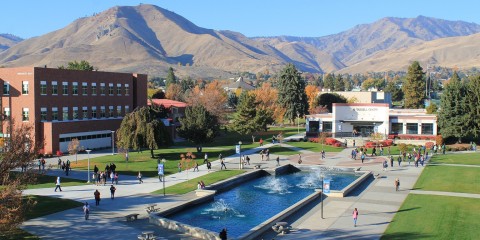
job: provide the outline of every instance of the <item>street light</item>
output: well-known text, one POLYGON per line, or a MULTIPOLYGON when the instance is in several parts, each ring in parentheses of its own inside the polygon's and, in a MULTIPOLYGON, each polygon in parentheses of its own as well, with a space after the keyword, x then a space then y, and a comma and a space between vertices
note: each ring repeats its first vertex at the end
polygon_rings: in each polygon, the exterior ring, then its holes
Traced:
POLYGON ((114 135, 115 131, 112 130, 111 132, 112 144, 112 155, 114 155, 114 135))
POLYGON ((297 112, 297 130, 299 134, 299 118, 300 114, 301 113, 297 112))
MULTIPOLYGON (((163 181, 162 180, 163 183, 163 194, 165 197, 165 174, 162 175, 163 181)), ((165 163, 166 161, 164 158, 160 161, 162 162, 164 167, 165 167, 165 163)))
POLYGON ((88 155, 88 179, 87 183, 90 183, 90 159, 89 155, 92 150, 88 149, 86 151, 88 155))
POLYGON ((242 169, 242 161, 241 148, 242 142, 240 141, 238 142, 239 146, 238 144, 239 148, 239 169, 242 169))

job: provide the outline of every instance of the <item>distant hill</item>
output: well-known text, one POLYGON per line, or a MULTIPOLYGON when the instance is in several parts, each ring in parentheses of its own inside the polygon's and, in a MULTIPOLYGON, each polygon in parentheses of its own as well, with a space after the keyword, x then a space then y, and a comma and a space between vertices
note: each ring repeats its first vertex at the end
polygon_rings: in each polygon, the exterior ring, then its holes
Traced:
MULTIPOLYGON (((13 44, 0 53, 0 65, 8 67, 19 66, 43 66, 56 67, 74 60, 86 60, 101 70, 108 71, 135 72, 146 73, 152 76, 165 76, 168 67, 174 66, 177 75, 207 78, 218 78, 233 77, 236 73, 245 71, 253 73, 266 71, 275 72, 288 63, 293 63, 303 72, 319 73, 352 70, 365 72, 360 67, 377 70, 390 68, 385 61, 376 61, 376 57, 386 57, 391 53, 398 52, 398 64, 390 65, 398 68, 389 70, 406 70, 403 68, 416 54, 402 55, 400 51, 404 52, 435 40, 458 37, 457 41, 463 41, 461 36, 466 36, 480 32, 480 25, 458 21, 449 21, 421 16, 412 19, 404 18, 384 18, 370 24, 363 24, 337 34, 321 37, 294 37, 290 36, 249 38, 240 33, 226 30, 220 31, 199 27, 178 14, 153 5, 144 4, 137 6, 117 6, 91 17, 80 18, 62 29, 13 44)), ((454 54, 459 61, 456 65, 469 61, 469 53, 462 51, 462 46, 452 46, 448 50, 448 56, 454 54)), ((434 58, 439 65, 446 66, 451 60, 438 56, 434 58)), ((0 35, 0 46, 4 38, 11 39, 0 35)), ((437 46, 436 51, 444 51, 441 46, 437 46)))
POLYGON ((422 16, 415 18, 397 18, 387 17, 370 24, 362 24, 340 33, 322 37, 300 37, 286 36, 272 37, 254 38, 272 46, 276 46, 284 42, 302 42, 313 46, 318 49, 330 54, 347 66, 360 62, 379 51, 391 50, 413 46, 424 42, 446 37, 465 36, 477 33, 480 33, 480 25, 475 23, 469 23, 462 21, 450 21, 422 16))
POLYGON ((9 48, 22 41, 23 39, 14 35, 10 34, 0 34, 0 52, 5 50, 9 48))

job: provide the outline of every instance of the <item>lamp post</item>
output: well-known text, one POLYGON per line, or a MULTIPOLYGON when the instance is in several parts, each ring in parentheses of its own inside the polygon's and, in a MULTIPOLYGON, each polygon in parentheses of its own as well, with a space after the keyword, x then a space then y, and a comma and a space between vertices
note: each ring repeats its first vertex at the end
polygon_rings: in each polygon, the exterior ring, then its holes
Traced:
POLYGON ((321 216, 322 220, 324 218, 323 215, 323 202, 324 186, 324 176, 323 174, 321 175, 322 179, 322 185, 321 200, 321 216))
POLYGON ((112 144, 112 155, 114 155, 114 135, 115 131, 112 130, 111 132, 112 144))
POLYGON ((88 179, 87 183, 90 183, 90 159, 89 155, 92 150, 88 149, 86 151, 88 155, 88 176, 87 180, 88 179))
MULTIPOLYGON (((163 194, 165 197, 165 174, 162 175, 163 181, 162 180, 163 183, 163 194)), ((163 164, 164 167, 165 165, 166 159, 165 161, 164 157, 161 161, 163 164)))
POLYGON ((238 150, 239 154, 239 169, 242 169, 242 162, 241 147, 242 143, 240 140, 238 143, 239 152, 238 150))
POLYGON ((300 114, 301 113, 297 112, 297 131, 299 134, 299 118, 300 114))

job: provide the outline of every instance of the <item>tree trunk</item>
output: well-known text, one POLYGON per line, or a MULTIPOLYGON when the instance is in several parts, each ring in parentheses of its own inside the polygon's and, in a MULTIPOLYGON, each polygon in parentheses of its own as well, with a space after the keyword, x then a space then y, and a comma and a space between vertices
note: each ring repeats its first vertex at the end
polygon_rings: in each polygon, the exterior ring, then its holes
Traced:
POLYGON ((152 147, 150 150, 151 154, 151 157, 154 158, 156 158, 154 156, 154 152, 152 147))

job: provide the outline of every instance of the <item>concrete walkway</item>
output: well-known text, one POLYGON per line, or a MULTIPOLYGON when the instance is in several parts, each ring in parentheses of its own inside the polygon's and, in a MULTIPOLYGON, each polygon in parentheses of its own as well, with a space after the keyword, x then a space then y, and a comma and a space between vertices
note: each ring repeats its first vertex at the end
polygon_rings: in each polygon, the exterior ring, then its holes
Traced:
MULTIPOLYGON (((288 220, 295 229, 291 234, 277 236, 272 232, 266 234, 264 239, 379 239, 409 193, 424 167, 409 166, 404 163, 399 167, 390 167, 385 173, 382 168, 383 157, 368 157, 363 164, 358 160, 354 160, 350 158, 351 147, 340 152, 327 154, 327 159, 321 159, 320 154, 302 150, 302 159, 310 164, 332 166, 355 167, 381 174, 381 179, 371 179, 357 190, 345 198, 327 198, 324 202, 323 214, 325 219, 321 218, 321 204, 313 205, 310 209, 292 216, 288 220), (360 214, 357 227, 354 227, 351 215, 354 208, 358 208, 360 214), (401 182, 400 191, 396 192, 393 185, 395 178, 399 178, 401 182)), ((147 215, 144 209, 147 204, 155 203, 158 207, 163 208, 178 204, 192 198, 193 194, 178 196, 151 195, 150 192, 161 189, 164 185, 156 178, 144 178, 144 183, 139 185, 134 176, 121 176, 121 180, 117 188, 115 200, 109 198, 109 185, 105 186, 88 185, 69 187, 64 187, 62 192, 54 192, 54 187, 46 189, 38 189, 26 190, 24 194, 32 194, 56 197, 75 200, 81 202, 87 201, 92 207, 91 220, 85 221, 80 207, 31 220, 25 222, 22 228, 41 238, 50 239, 134 239, 144 230, 154 231, 156 236, 161 236, 165 239, 195 239, 189 236, 163 229, 150 224, 145 219, 147 215), (131 213, 138 213, 143 220, 126 223, 124 216, 131 213), (102 200, 99 207, 94 206, 93 193, 96 188, 101 192, 102 200)), ((245 170, 253 169, 253 165, 259 165, 263 168, 273 168, 276 164, 275 159, 278 155, 271 154, 270 161, 262 161, 258 152, 262 149, 272 147, 271 143, 241 153, 251 158, 251 165, 244 166, 245 170)), ((202 165, 199 172, 185 171, 166 176, 165 187, 194 178, 208 174, 206 166, 202 165)), ((239 169, 239 154, 224 158, 228 169, 239 169)), ((297 164, 298 156, 279 156, 281 164, 297 164)), ((87 172, 74 170, 70 173, 72 178, 84 179, 87 172)), ((220 161, 212 161, 212 169, 217 172, 220 168, 220 161)), ((47 174, 56 175, 60 174, 59 170, 50 170, 47 174)), ((276 145, 289 148, 296 149, 286 143, 276 145)), ((99 155, 111 154, 111 152, 95 153, 99 155)), ((85 155, 80 155, 84 159, 89 156, 85 155)), ((90 157, 94 156, 91 152, 90 157)))

